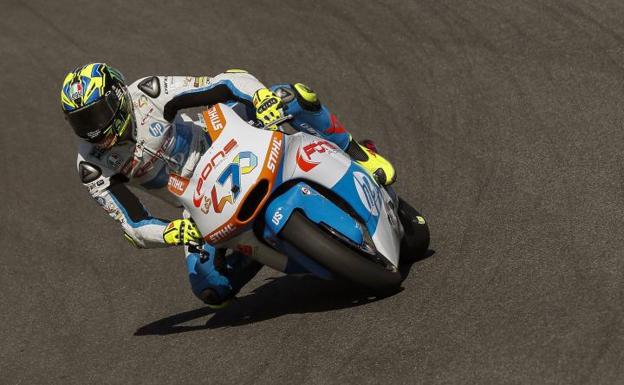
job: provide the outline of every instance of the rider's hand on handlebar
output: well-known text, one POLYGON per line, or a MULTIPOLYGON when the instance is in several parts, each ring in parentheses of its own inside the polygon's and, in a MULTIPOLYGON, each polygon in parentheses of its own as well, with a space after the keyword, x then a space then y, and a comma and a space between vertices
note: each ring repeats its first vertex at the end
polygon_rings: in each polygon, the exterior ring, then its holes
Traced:
POLYGON ((163 238, 166 244, 171 245, 195 245, 199 244, 203 241, 200 233, 193 222, 188 219, 178 219, 170 222, 163 232, 163 238))
MULTIPOLYGON (((283 116, 282 107, 283 104, 281 99, 277 95, 267 88, 257 90, 253 97, 253 104, 256 110, 256 116, 259 121, 266 125, 282 117, 283 116)), ((274 125, 267 128, 271 130, 276 130, 278 126, 274 125)))

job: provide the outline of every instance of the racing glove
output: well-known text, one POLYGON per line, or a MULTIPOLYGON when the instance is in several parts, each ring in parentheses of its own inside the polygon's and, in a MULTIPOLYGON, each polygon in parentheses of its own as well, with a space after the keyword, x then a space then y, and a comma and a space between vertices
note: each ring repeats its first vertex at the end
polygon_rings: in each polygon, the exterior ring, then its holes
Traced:
MULTIPOLYGON (((282 100, 277 95, 267 88, 262 88, 255 92, 252 100, 256 113, 257 120, 266 125, 282 117, 282 100)), ((271 130, 277 130, 277 125, 273 125, 267 128, 271 130)))
POLYGON ((163 238, 166 244, 171 245, 181 245, 198 244, 202 242, 202 238, 200 233, 193 222, 189 219, 178 219, 170 222, 163 232, 163 238))

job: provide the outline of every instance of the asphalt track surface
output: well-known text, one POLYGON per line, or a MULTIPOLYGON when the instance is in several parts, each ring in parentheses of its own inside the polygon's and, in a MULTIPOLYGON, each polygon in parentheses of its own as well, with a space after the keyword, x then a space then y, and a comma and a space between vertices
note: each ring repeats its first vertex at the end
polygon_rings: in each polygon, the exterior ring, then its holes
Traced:
MULTIPOLYGON (((0 158, 2 225, 0 233, 0 384, 266 384, 285 383, 326 384, 624 384, 623 295, 624 270, 623 179, 624 2, 618 1, 462 1, 430 0, 356 3, 348 1, 280 2, 18 1, 0 0, 0 158), (136 251, 122 239, 120 228, 100 210, 80 184, 75 168, 75 142, 60 113, 59 90, 64 72, 89 61, 105 61, 121 69, 129 80, 152 74, 211 75, 229 68, 246 68, 266 83, 302 81, 312 86, 358 138, 373 138, 398 168, 398 191, 426 215, 431 226, 433 255, 410 266, 401 292, 386 299, 372 299, 342 284, 281 275, 266 268, 244 289, 231 307, 215 314, 195 299, 189 289, 181 249, 136 251)), ((149 198, 146 205, 162 216, 174 218, 179 213, 149 198)))

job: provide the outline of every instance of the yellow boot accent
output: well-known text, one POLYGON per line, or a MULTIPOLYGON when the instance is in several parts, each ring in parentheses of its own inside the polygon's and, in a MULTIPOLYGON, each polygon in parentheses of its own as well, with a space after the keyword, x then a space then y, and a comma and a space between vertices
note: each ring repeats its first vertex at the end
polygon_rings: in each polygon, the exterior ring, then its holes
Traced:
POLYGON ((297 83, 293 85, 295 89, 302 98, 307 102, 311 104, 317 104, 318 102, 318 98, 315 92, 305 85, 301 83, 297 83))
POLYGON ((362 166, 382 185, 387 186, 395 182, 396 178, 396 173, 394 168, 391 163, 382 156, 374 152, 351 139, 348 147, 346 151, 356 162, 362 166))

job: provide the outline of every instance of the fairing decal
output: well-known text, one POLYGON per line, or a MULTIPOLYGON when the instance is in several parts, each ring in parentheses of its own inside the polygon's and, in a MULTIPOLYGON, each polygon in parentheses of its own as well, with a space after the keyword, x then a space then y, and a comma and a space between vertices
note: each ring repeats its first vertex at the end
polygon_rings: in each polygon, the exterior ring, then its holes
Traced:
POLYGON ((280 132, 263 131, 251 126, 235 114, 229 107, 220 104, 213 107, 204 114, 206 120, 209 124, 209 134, 216 140, 201 158, 189 182, 189 186, 181 195, 181 200, 190 202, 189 210, 207 242, 215 244, 221 243, 245 230, 255 217, 269 196, 280 173, 284 141, 284 135, 280 132), (240 215, 243 205, 255 188, 260 188, 256 193, 262 193, 262 187, 266 185, 266 195, 257 197, 258 203, 256 207, 246 207, 250 211, 240 215))

